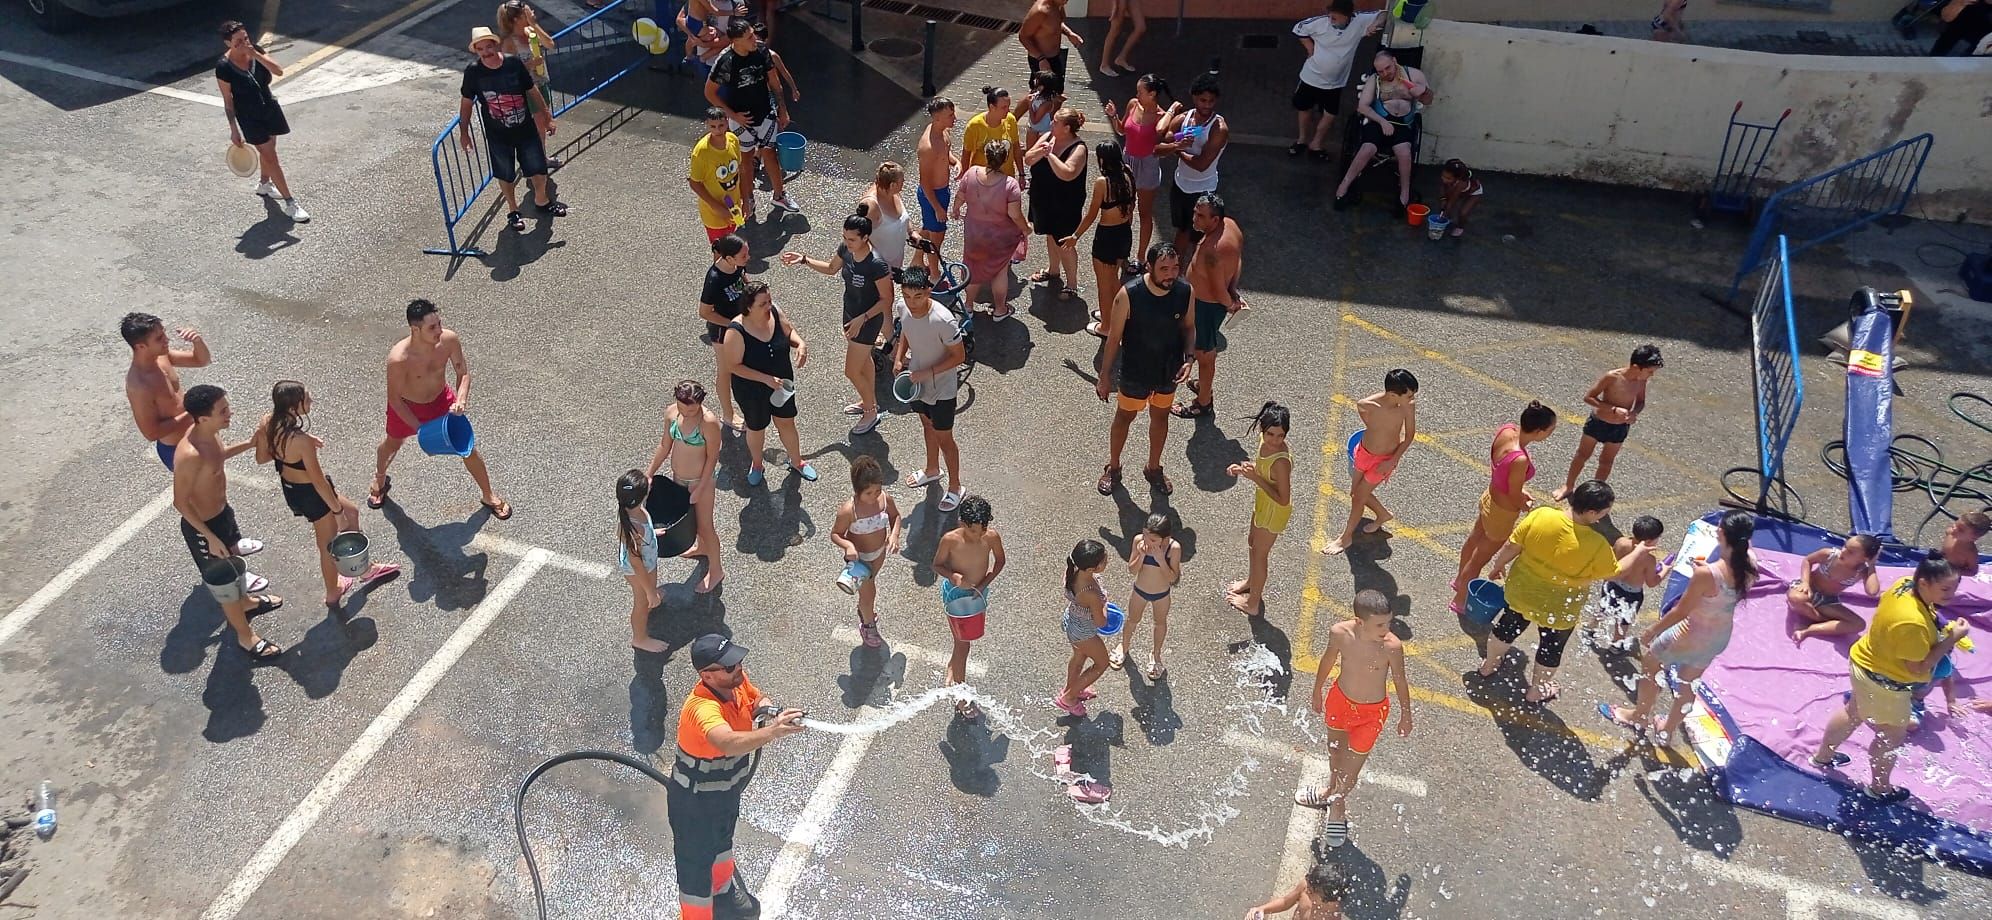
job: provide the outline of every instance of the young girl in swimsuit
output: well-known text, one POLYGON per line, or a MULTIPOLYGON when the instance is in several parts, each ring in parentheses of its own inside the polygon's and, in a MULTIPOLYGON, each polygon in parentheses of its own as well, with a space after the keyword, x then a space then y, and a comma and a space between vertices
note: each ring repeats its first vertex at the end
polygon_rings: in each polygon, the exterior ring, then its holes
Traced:
POLYGON ((1656 744, 1664 745, 1678 728, 1695 697, 1688 685, 1698 679, 1731 642, 1736 605, 1751 586, 1760 568, 1750 554, 1750 542, 1756 519, 1743 511, 1731 511, 1720 520, 1721 557, 1713 562, 1696 565, 1688 587, 1677 604, 1641 636, 1641 675, 1633 708, 1598 705, 1599 714, 1622 726, 1650 734, 1656 744), (1670 711, 1663 720, 1648 722, 1659 692, 1657 674, 1668 665, 1674 667, 1678 682, 1670 711))
POLYGON ((1067 97, 1063 91, 1063 78, 1049 71, 1040 71, 1032 75, 1030 82, 1031 93, 1027 112, 1024 150, 1035 147, 1040 138, 1051 131, 1054 115, 1066 105, 1067 97))
POLYGON ((1290 414, 1288 409, 1276 401, 1267 400, 1253 419, 1251 429, 1260 432, 1261 442, 1255 461, 1234 463, 1227 470, 1232 476, 1249 480, 1257 486, 1248 537, 1248 573, 1246 578, 1232 583, 1227 590, 1229 605, 1248 616, 1261 616, 1264 608, 1263 591, 1268 575, 1270 549, 1287 526, 1292 510, 1291 479, 1292 464, 1287 448, 1290 414))
POLYGON ((1106 549, 1098 540, 1079 541, 1066 561, 1064 587, 1066 603, 1062 619, 1063 632, 1072 649, 1068 662, 1065 685, 1052 701, 1054 706, 1069 715, 1084 719, 1088 713, 1083 703, 1097 695, 1089 688, 1109 669, 1109 656, 1099 631, 1107 626, 1106 602, 1101 578, 1108 561, 1106 549))
POLYGON ((358 507, 337 492, 329 475, 320 466, 319 454, 324 442, 307 432, 312 399, 301 382, 280 379, 272 388, 273 411, 262 419, 254 439, 257 464, 276 462, 283 498, 295 515, 306 519, 312 528, 325 590, 325 606, 337 608, 354 585, 363 585, 398 574, 399 565, 376 563, 356 580, 339 574, 327 546, 338 533, 358 531, 358 507))
POLYGON ((1849 537, 1843 547, 1818 549, 1804 558, 1804 575, 1791 583, 1787 593, 1788 608, 1805 623, 1790 634, 1794 644, 1801 644, 1806 638, 1857 634, 1866 628, 1866 622, 1839 600, 1844 592, 1858 585, 1870 596, 1880 595, 1880 585, 1874 563, 1880 542, 1871 535, 1857 534, 1849 537))
POLYGON ((862 642, 868 648, 879 648, 884 643, 877 626, 875 578, 885 557, 898 551, 901 522, 900 514, 892 498, 883 492, 886 479, 877 461, 862 454, 852 462, 850 471, 854 497, 840 506, 829 538, 842 550, 847 570, 857 578, 858 615, 862 642))
POLYGON ((661 595, 656 582, 658 559, 658 533, 650 517, 645 503, 650 491, 650 478, 640 470, 631 469, 619 478, 616 485, 619 555, 618 570, 630 584, 633 594, 633 604, 630 619, 632 648, 658 655, 666 651, 666 644, 648 634, 649 613, 661 604, 661 595))
POLYGON ((1557 422, 1556 412, 1538 401, 1533 401, 1520 412, 1518 424, 1506 424, 1497 429, 1490 448, 1491 475, 1488 488, 1482 495, 1474 527, 1460 552, 1460 566, 1452 584, 1453 596, 1448 608, 1454 615, 1463 615, 1469 582, 1480 577, 1482 571, 1511 535, 1520 516, 1536 503, 1524 486, 1535 473, 1528 447, 1553 435, 1557 422))
POLYGON ((1146 609, 1152 605, 1154 611, 1153 636, 1153 651, 1146 673, 1150 682, 1159 681, 1168 671, 1162 662, 1162 651, 1167 632, 1167 618, 1171 603, 1170 594, 1182 575, 1182 545, 1173 539, 1173 525, 1168 514, 1154 513, 1149 516, 1141 533, 1134 538, 1127 561, 1133 581, 1119 643, 1109 651, 1109 667, 1119 670, 1128 656, 1128 640, 1146 609))
POLYGON ((715 474, 722 438, 719 417, 704 407, 707 394, 700 382, 680 380, 675 389, 673 404, 665 410, 665 433, 651 459, 646 475, 646 481, 668 462, 672 479, 690 491, 697 519, 697 537, 692 547, 683 554, 688 557, 704 556, 707 560, 707 572, 696 589, 697 593, 710 593, 724 580, 724 573, 714 516, 715 474))

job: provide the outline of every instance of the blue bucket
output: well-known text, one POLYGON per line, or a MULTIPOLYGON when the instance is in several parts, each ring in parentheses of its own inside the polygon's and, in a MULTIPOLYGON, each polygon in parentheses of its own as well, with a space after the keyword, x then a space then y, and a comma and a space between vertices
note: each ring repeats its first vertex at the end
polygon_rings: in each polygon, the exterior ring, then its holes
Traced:
POLYGON ((1350 437, 1347 442, 1346 451, 1352 483, 1356 475, 1355 458, 1355 451, 1366 433, 1366 429, 1357 429, 1350 437))
POLYGON ((465 414, 447 413, 422 425, 417 430, 417 442, 424 452, 433 456, 448 456, 467 457, 474 451, 475 439, 471 424, 465 414))
POLYGON ((1107 603, 1105 613, 1106 625, 1098 630, 1098 635, 1105 639, 1120 635, 1124 624, 1124 612, 1119 606, 1112 603, 1107 603))
POLYGON ((775 141, 779 164, 784 173, 793 173, 801 171, 804 166, 807 141, 805 137, 798 132, 788 131, 777 134, 775 141))
POLYGON ((1502 585, 1485 579, 1475 579, 1469 583, 1467 595, 1466 616, 1470 621, 1482 626, 1490 626, 1505 608, 1505 591, 1502 585))

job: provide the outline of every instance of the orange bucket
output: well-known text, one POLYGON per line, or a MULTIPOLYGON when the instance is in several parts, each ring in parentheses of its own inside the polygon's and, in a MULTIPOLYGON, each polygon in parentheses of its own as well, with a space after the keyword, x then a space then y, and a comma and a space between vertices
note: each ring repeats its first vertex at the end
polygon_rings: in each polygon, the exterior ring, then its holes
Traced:
POLYGON ((1430 212, 1429 207, 1421 204, 1410 204, 1406 210, 1408 223, 1412 226, 1421 226, 1430 212))

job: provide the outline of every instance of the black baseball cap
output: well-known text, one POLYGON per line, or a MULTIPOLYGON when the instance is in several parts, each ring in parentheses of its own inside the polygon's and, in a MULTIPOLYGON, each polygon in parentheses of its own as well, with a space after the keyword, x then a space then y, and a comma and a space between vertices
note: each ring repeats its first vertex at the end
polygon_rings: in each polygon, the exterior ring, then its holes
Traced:
POLYGON ((714 666, 733 667, 743 661, 749 651, 747 647, 717 633, 702 636, 692 642, 690 654, 695 670, 703 670, 714 666))

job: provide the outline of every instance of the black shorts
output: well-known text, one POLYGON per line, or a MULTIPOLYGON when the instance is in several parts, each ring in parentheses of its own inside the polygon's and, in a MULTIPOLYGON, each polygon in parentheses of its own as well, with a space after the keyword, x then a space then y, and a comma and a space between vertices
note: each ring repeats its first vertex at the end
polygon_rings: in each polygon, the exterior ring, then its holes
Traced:
POLYGON ((1056 53, 1048 57, 1042 57, 1031 56, 1027 50, 1029 72, 1028 76, 1047 69, 1063 78, 1066 74, 1067 49, 1062 46, 1056 53))
MULTIPOLYGON (((883 328, 884 314, 878 314, 866 322, 860 327, 856 335, 849 339, 850 343, 870 347, 874 347, 883 328)), ((854 317, 847 317, 842 321, 847 325, 854 317)))
POLYGON ((1331 116, 1339 113, 1340 103, 1343 92, 1342 88, 1326 89, 1316 87, 1302 81, 1297 83, 1291 98, 1292 107, 1297 111, 1303 112, 1318 110, 1331 116))
POLYGON ((772 389, 765 384, 735 376, 732 381, 732 390, 734 402, 741 412, 747 429, 757 432, 766 430, 773 418, 794 419, 797 415, 796 398, 792 397, 782 406, 773 406, 769 399, 772 389))
MULTIPOLYGON (((233 555, 235 546, 241 541, 241 534, 231 506, 225 505, 223 509, 215 516, 205 522, 207 529, 226 544, 225 550, 233 555)), ((184 539, 198 570, 204 571, 207 564, 218 558, 209 552, 206 542, 193 525, 183 518, 180 527, 184 539)))
POLYGON ((911 408, 926 419, 935 431, 951 431, 954 426, 958 401, 956 397, 943 400, 938 400, 932 403, 916 400, 910 404, 911 408))
POLYGON ((713 324, 709 322, 706 325, 706 340, 715 347, 724 341, 728 327, 713 324))
POLYGON ((237 117, 237 126, 245 142, 253 146, 264 144, 277 136, 287 135, 290 131, 286 118, 280 108, 275 108, 266 117, 246 118, 237 117))
MULTIPOLYGON (((312 483, 297 483, 279 478, 284 500, 295 516, 302 517, 313 523, 332 513, 332 509, 328 506, 312 483)), ((332 485, 332 480, 328 475, 327 480, 328 487, 332 485)))
POLYGON ((1594 414, 1588 418, 1582 430, 1584 436, 1604 444, 1619 444, 1625 441, 1629 433, 1630 423, 1608 423, 1603 421, 1594 414))
MULTIPOLYGON (((1564 651, 1573 629, 1551 629, 1538 626, 1537 648, 1534 658, 1537 665, 1552 669, 1560 667, 1564 651)), ((1533 623, 1510 606, 1504 609, 1492 627, 1491 636, 1512 645, 1533 623)))
MULTIPOLYGON (((1172 182, 1170 186, 1170 194, 1169 201, 1172 227, 1188 232, 1192 243, 1199 242, 1203 234, 1195 230, 1192 222, 1194 207, 1197 200, 1205 192, 1189 192, 1183 190, 1172 182)), ((1189 255, 1185 252, 1182 257, 1186 262, 1189 255)))
POLYGON ((1219 330, 1229 313, 1226 307, 1218 303, 1197 299, 1194 305, 1194 325, 1195 333, 1194 350, 1202 352, 1213 352, 1218 350, 1219 330))
POLYGON ((1393 133, 1387 137, 1383 133, 1381 123, 1372 118, 1365 118, 1363 122, 1360 135, 1360 143, 1372 144, 1380 150, 1386 151, 1391 150, 1397 145, 1408 144, 1416 149, 1419 132, 1416 121, 1410 125, 1392 124, 1393 133))
POLYGON ((1091 253, 1093 259, 1104 264, 1112 265, 1127 260, 1130 256, 1133 245, 1133 221, 1117 225, 1096 225, 1094 233, 1091 253))
POLYGON ((545 176, 549 173, 544 146, 536 130, 529 124, 524 131, 510 132, 489 131, 486 136, 493 177, 501 182, 514 183, 521 177, 545 176))

